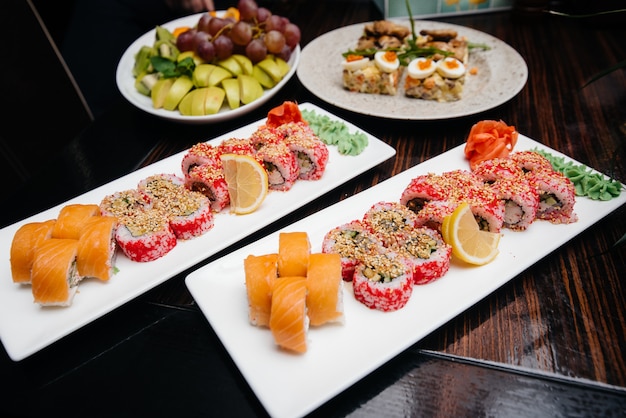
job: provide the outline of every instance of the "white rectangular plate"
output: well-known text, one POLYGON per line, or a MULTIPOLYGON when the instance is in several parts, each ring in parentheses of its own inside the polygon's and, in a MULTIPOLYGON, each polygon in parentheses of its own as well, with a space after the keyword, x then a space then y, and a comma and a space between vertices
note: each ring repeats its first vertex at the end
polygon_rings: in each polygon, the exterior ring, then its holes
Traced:
MULTIPOLYGON (((303 416, 353 384, 402 351, 462 312, 626 202, 626 193, 611 201, 601 202, 579 197, 574 208, 580 219, 576 223, 555 225, 545 221, 534 222, 526 232, 504 231, 499 245, 500 253, 492 263, 479 267, 467 267, 453 262, 448 273, 436 282, 414 288, 411 298, 403 310, 387 313, 369 309, 355 300, 350 283, 344 282, 345 325, 335 324, 309 329, 309 349, 304 355, 293 355, 277 349, 269 330, 249 325, 243 265, 244 258, 250 254, 259 255, 278 251, 278 233, 286 231, 306 231, 309 235, 313 252, 319 252, 324 234, 332 228, 362 216, 377 201, 398 201, 402 192, 413 177, 430 172, 437 173, 467 167, 462 145, 395 176, 382 183, 351 197, 207 265, 189 275, 186 284, 213 328, 252 389, 272 417, 303 416)), ((563 155, 521 135, 515 150, 538 148, 563 155)))
MULTIPOLYGON (((148 263, 132 262, 120 252, 117 262, 119 272, 107 282, 89 279, 82 282, 71 306, 65 308, 51 307, 43 308, 34 303, 30 287, 12 283, 9 257, 12 240, 16 230, 25 223, 56 218, 61 207, 68 203, 99 203, 106 195, 136 187, 140 180, 154 174, 169 173, 181 175, 181 162, 186 150, 143 168, 55 207, 0 230, 0 253, 4 255, 0 265, 0 338, 8 354, 13 360, 18 361, 34 353, 212 255, 288 214, 327 192, 395 155, 395 149, 368 134, 369 144, 359 156, 344 156, 339 154, 336 146, 329 146, 330 156, 324 176, 318 181, 298 181, 288 192, 270 192, 259 209, 251 214, 239 216, 223 211, 215 216, 215 226, 204 235, 188 241, 179 241, 176 247, 164 257, 148 263)), ((249 137, 266 120, 261 120, 209 141, 216 145, 229 137, 249 137)), ((301 109, 308 109, 341 121, 341 119, 309 103, 299 105, 301 109)), ((353 125, 344 121, 351 132, 360 131, 353 125)))

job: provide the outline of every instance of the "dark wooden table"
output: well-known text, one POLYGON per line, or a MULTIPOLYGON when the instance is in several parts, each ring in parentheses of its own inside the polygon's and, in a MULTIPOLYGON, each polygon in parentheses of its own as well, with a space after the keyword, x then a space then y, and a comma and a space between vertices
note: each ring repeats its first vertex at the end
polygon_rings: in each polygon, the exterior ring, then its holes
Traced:
MULTIPOLYGON (((626 250, 614 245, 626 232, 626 211, 623 206, 425 338, 313 412, 314 416, 626 416, 626 250)), ((527 136, 626 182, 626 73, 619 69, 586 87, 581 87, 594 75, 626 58, 625 26, 613 20, 575 19, 546 15, 518 20, 509 11, 439 19, 492 34, 515 48, 529 64, 528 85, 511 101, 481 114, 450 120, 424 122, 389 120, 363 116, 322 103, 294 77, 272 102, 238 119, 204 126, 182 125, 152 118, 122 101, 80 135, 31 182, 3 203, 2 227, 22 219, 160 159, 264 117, 269 108, 286 100, 315 103, 375 135, 397 149, 397 156, 200 264, 204 265, 218 257, 463 143, 470 126, 480 119, 502 119, 527 136)), ((3 350, 0 354, 0 372, 6 388, 1 391, 0 414, 7 416, 262 416, 266 414, 189 293, 183 281, 190 269, 19 363, 11 361, 3 350)), ((368 1, 275 2, 276 12, 287 16, 302 28, 302 46, 323 33, 341 26, 382 18, 381 12, 368 1)))

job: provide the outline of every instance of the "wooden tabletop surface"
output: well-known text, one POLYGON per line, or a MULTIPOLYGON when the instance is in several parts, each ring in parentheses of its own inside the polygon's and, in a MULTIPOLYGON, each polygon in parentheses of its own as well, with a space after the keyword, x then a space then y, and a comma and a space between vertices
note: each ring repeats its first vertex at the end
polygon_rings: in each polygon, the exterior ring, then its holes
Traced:
MULTIPOLYGON (((626 415, 626 303, 626 253, 624 245, 615 245, 626 232, 626 212, 623 206, 537 262, 510 281, 311 413, 315 416, 618 416, 626 415)), ((365 130, 396 149, 396 156, 205 261, 200 266, 453 148, 464 143, 471 126, 481 119, 500 119, 517 128, 519 132, 619 180, 626 181, 626 73, 621 68, 582 88, 594 75, 623 61, 626 51, 624 26, 609 20, 577 19, 545 14, 521 19, 507 11, 442 18, 438 20, 468 27, 493 35, 517 50, 528 64, 528 82, 519 94, 503 105, 479 114, 441 121, 410 121, 376 118, 337 108, 320 100, 295 77, 267 104, 240 118, 204 126, 183 125, 147 116, 120 98, 118 105, 96 121, 47 167, 46 172, 21 188, 13 198, 24 202, 22 208, 9 208, 2 217, 2 225, 8 225, 182 150, 263 118, 270 108, 285 101, 311 102, 365 130)), ((199 266, 195 266, 20 362, 13 362, 4 351, 0 355, 0 370, 10 389, 3 391, 0 411, 10 416, 72 415, 107 416, 167 415, 196 416, 266 416, 266 411, 247 384, 185 286, 184 278, 199 266)), ((275 13, 287 16, 302 29, 302 47, 320 35, 345 25, 381 19, 383 14, 369 1, 328 1, 275 3, 275 13)))

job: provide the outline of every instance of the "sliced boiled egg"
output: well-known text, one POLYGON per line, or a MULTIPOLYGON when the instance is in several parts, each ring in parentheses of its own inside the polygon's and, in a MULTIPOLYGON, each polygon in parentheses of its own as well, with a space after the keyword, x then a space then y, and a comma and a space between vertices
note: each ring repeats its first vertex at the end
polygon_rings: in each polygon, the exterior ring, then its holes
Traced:
POLYGON ((380 70, 387 73, 390 73, 398 69, 400 64, 396 53, 392 51, 377 51, 374 57, 375 63, 380 70))
POLYGON ((422 57, 414 59, 408 64, 407 69, 409 77, 416 79, 423 79, 428 77, 436 71, 437 67, 437 63, 430 58, 422 57))
POLYGON ((464 75, 465 71, 465 67, 463 63, 459 60, 453 57, 447 57, 437 62, 437 70, 439 74, 443 77, 447 78, 454 79, 458 78, 464 75))
POLYGON ((359 55, 348 55, 344 60, 342 64, 343 69, 350 71, 356 71, 361 69, 365 67, 371 60, 367 57, 359 55))

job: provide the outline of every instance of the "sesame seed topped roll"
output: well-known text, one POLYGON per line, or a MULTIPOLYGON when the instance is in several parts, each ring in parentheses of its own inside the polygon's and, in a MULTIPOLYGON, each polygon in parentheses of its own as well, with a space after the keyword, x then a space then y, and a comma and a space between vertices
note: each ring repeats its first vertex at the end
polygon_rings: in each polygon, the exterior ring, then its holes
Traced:
POLYGON ((218 145, 219 153, 222 154, 230 154, 247 155, 254 156, 256 150, 250 138, 228 138, 218 145))
POLYGON ((516 179, 524 175, 524 172, 520 166, 513 160, 509 158, 494 158, 494 159, 482 161, 473 168, 472 173, 484 182, 492 182, 502 178, 509 178, 516 179))
POLYGON ((403 308, 410 298, 413 288, 413 274, 411 264, 404 258, 391 251, 385 252, 366 257, 355 269, 353 280, 353 289, 355 298, 369 308, 384 311, 394 311, 403 308))
POLYGON ((250 140, 255 150, 257 150, 263 146, 280 142, 282 142, 284 138, 284 134, 275 127, 271 127, 266 125, 262 125, 251 135, 250 140))
POLYGON ((411 262, 413 270, 413 284, 418 285, 429 283, 441 277, 449 270, 452 251, 451 246, 445 243, 439 232, 429 228, 417 228, 410 233, 406 238, 395 247, 400 256, 404 256, 411 262))
POLYGON ((511 178, 503 178, 490 183, 490 187, 504 203, 504 211, 503 226, 514 231, 522 231, 527 229, 534 220, 539 206, 539 195, 536 188, 531 185, 526 177, 519 177, 515 179, 511 178))
POLYGON ((530 184, 537 189, 539 196, 539 206, 537 212, 537 218, 547 220, 552 223, 570 223, 575 222, 579 219, 574 212, 575 196, 575 187, 571 180, 561 173, 554 171, 536 171, 527 174, 530 184))
POLYGON ((536 152, 532 151, 517 151, 510 154, 509 157, 512 160, 525 172, 546 171, 553 171, 552 165, 548 159, 536 152))
POLYGON ((136 189, 128 189, 105 196, 100 203, 99 207, 103 216, 123 217, 134 213, 135 211, 149 209, 151 206, 143 193, 141 193, 136 189))
POLYGON ((257 160, 261 161, 267 172, 269 184, 269 188, 273 190, 284 191, 290 190, 297 180, 299 175, 297 162, 295 156, 284 143, 269 143, 258 150, 256 154, 257 160))
POLYGON ((416 214, 407 207, 397 202, 377 202, 363 215, 363 224, 375 235, 382 241, 385 246, 390 246, 394 245, 400 241, 414 229, 418 226, 418 219, 416 214))
POLYGON ((210 144, 205 142, 201 142, 196 144, 189 149, 182 159, 181 166, 182 173, 186 177, 195 166, 207 165, 221 169, 222 165, 220 157, 219 159, 220 152, 219 148, 210 144))
POLYGON ((329 230, 325 235, 322 242, 322 253, 337 253, 341 256, 342 275, 343 281, 352 281, 355 267, 367 256, 376 254, 385 250, 382 242, 372 233, 366 228, 360 220, 354 220, 329 230))
POLYGON ((171 228, 168 218, 164 216, 160 210, 154 209, 146 209, 137 211, 120 219, 120 224, 116 231, 116 240, 120 248, 129 259, 139 262, 148 262, 159 258, 165 255, 175 247, 177 243, 176 236, 171 228))
POLYGON ((298 164, 299 172, 299 178, 305 180, 319 180, 325 171, 329 157, 329 150, 325 143, 315 136, 298 133, 285 137, 285 142, 291 151, 295 156, 298 164))
POLYGON ((227 207, 230 203, 230 197, 228 193, 228 186, 221 168, 216 168, 210 165, 201 165, 192 168, 185 178, 185 185, 189 190, 201 193, 209 199, 211 207, 214 212, 219 212, 227 207))

